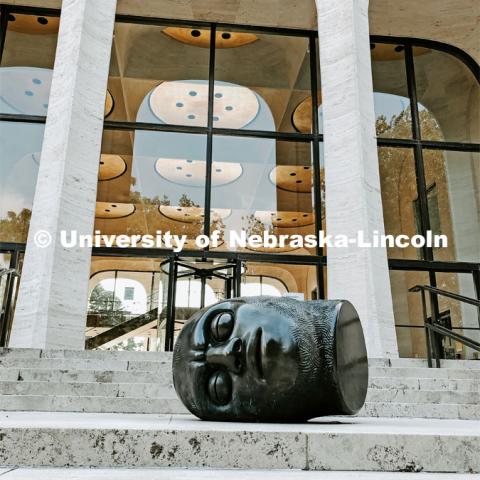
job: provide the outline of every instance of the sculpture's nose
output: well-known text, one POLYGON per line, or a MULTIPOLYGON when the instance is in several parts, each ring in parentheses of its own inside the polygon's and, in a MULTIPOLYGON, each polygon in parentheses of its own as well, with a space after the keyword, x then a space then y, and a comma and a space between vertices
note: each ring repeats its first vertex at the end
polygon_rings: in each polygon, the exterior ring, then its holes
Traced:
POLYGON ((212 364, 220 365, 235 373, 239 373, 243 366, 243 344, 241 339, 237 337, 233 337, 223 344, 218 346, 209 347, 206 353, 206 357, 207 363, 212 364))

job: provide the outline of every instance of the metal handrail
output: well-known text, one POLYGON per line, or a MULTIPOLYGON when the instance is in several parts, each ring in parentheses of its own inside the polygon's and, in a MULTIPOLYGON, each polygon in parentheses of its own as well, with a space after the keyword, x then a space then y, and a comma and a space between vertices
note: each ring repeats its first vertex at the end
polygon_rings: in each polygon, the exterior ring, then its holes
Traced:
POLYGON ((433 306, 433 297, 442 296, 475 306, 477 307, 480 321, 480 301, 451 292, 426 285, 417 285, 409 289, 409 292, 420 292, 422 300, 422 307, 426 337, 426 341, 428 362, 428 366, 432 368, 432 356, 434 356, 436 361, 436 367, 440 369, 440 351, 439 344, 444 336, 459 342, 472 349, 480 352, 480 344, 472 339, 456 333, 449 329, 439 324, 437 316, 438 314, 435 308, 432 308, 432 317, 427 317, 426 299, 425 292, 429 291, 431 303, 433 306))
POLYGON ((1 277, 12 274, 17 277, 20 275, 18 271, 16 269, 12 268, 6 269, 8 268, 4 268, 0 270, 0 277, 1 277))
POLYGON ((439 289, 435 287, 424 285, 417 285, 409 289, 410 292, 418 292, 422 290, 426 290, 430 292, 450 298, 479 307, 480 307, 480 300, 473 299, 468 297, 451 292, 439 289))

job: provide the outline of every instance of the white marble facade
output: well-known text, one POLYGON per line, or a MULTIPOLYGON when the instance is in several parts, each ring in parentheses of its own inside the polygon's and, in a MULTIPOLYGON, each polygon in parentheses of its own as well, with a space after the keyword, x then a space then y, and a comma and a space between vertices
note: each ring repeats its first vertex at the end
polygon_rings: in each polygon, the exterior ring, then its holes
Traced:
POLYGON ((81 234, 90 234, 93 230, 104 108, 116 6, 116 0, 64 0, 63 4, 53 79, 37 184, 22 277, 10 343, 11 347, 84 349, 87 300, 91 251, 86 248, 65 249, 60 244, 60 231, 76 230, 81 234), (35 244, 35 235, 42 231, 48 232, 53 240, 47 248, 41 248, 35 244))
MULTIPOLYGON (((366 239, 371 238, 373 232, 384 233, 383 215, 377 152, 368 17, 368 0, 317 0, 323 106, 326 197, 326 219, 328 235, 344 234, 354 239, 359 231, 363 231, 366 239)), ((363 323, 369 357, 394 357, 398 356, 386 249, 350 246, 346 248, 329 248, 327 253, 328 259, 328 285, 329 297, 350 300, 355 306, 363 323)))
MULTIPOLYGON (((59 231, 76 229, 80 234, 89 234, 93 229, 103 113, 116 5, 116 0, 64 0, 46 129, 23 274, 10 345, 14 347, 63 348, 83 349, 91 251, 87 249, 64 249, 59 242, 59 231), (34 242, 34 235, 39 231, 49 231, 54 241, 48 248, 38 248, 34 242)), ((368 237, 374 230, 384 233, 376 144, 369 43, 368 0, 317 0, 318 9, 325 145, 327 229, 330 234, 342 233, 352 237, 361 229, 368 237)), ((398 356, 386 253, 384 249, 352 249, 329 248, 328 283, 329 297, 349 299, 356 306, 363 322, 370 356, 398 356)))

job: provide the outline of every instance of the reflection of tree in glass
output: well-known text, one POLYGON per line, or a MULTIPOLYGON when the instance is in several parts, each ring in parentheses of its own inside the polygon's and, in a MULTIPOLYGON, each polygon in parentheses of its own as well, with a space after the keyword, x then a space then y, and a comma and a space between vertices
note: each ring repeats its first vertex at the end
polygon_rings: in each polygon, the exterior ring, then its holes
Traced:
MULTIPOLYGON (((379 152, 379 164, 385 227, 386 233, 396 235, 400 234, 413 235, 417 233, 413 206, 417 198, 416 177, 415 164, 412 150, 407 148, 380 147, 379 152)), ((409 106, 403 111, 389 120, 383 115, 378 117, 376 123, 377 135, 389 138, 411 138, 412 128, 412 120, 409 106)), ((445 169, 442 151, 429 151, 429 161, 425 163, 425 177, 427 188, 433 183, 438 182, 443 185, 445 181, 445 169)), ((419 113, 420 117, 422 135, 429 139, 442 140, 443 138, 438 122, 428 110, 422 108, 419 113)), ((392 248, 392 254, 402 257, 410 253, 392 248)), ((417 254, 422 254, 419 249, 417 254)))
POLYGON ((127 340, 121 342, 111 347, 110 346, 110 350, 119 351, 142 351, 144 346, 144 342, 143 339, 139 341, 135 341, 135 337, 132 337, 127 340))
POLYGON ((179 206, 182 207, 200 207, 200 205, 199 205, 194 202, 184 193, 185 194, 182 194, 179 200, 179 206))
MULTIPOLYGON (((376 125, 377 136, 381 136, 385 138, 411 138, 412 132, 412 119, 410 107, 406 107, 399 115, 393 115, 389 121, 384 114, 377 116, 376 125)), ((429 140, 444 140, 441 129, 437 121, 431 112, 419 105, 419 117, 422 137, 429 140)))
POLYGON ((0 240, 7 242, 15 242, 24 243, 27 241, 29 225, 32 213, 30 209, 22 209, 20 213, 18 213, 8 210, 6 218, 0 219, 0 240))
POLYGON ((116 311, 123 311, 122 302, 117 296, 115 296, 113 291, 105 289, 101 284, 97 284, 92 291, 90 295, 88 309, 90 313, 102 313, 116 311))
POLYGON ((266 230, 269 234, 274 234, 274 227, 272 223, 267 225, 256 217, 253 213, 248 215, 242 216, 242 225, 243 231, 244 229, 248 236, 255 235, 259 235, 263 236, 263 235, 266 230))

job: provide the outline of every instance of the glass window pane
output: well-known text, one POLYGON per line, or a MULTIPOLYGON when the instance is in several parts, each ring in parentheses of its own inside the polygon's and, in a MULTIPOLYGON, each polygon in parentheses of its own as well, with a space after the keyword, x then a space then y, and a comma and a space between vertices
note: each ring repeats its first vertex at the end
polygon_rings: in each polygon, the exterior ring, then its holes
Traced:
POLYGON ((12 122, 0 122, 0 241, 25 243, 27 239, 32 207, 39 167, 40 155, 43 139, 44 125, 12 122))
MULTIPOLYGON (((378 149, 379 155, 380 178, 385 229, 385 234, 396 236, 402 234, 410 236, 417 234, 417 226, 419 221, 418 198, 416 183, 415 163, 412 149, 383 147, 378 149)), ((406 248, 389 247, 387 251, 389 258, 420 259, 423 253, 418 249, 410 246, 406 248)))
MULTIPOLYGON (((427 272, 411 271, 404 271, 390 270, 390 280, 399 353, 400 357, 415 358, 426 358, 426 346, 424 329, 419 327, 423 327, 424 323, 421 298, 420 293, 412 293, 407 290, 417 285, 430 285, 429 276, 427 272)), ((431 314, 428 309, 427 314, 431 314)))
MULTIPOLYGON (((313 181, 311 148, 309 143, 300 143, 254 138, 216 136, 213 140, 213 156, 211 210, 213 228, 223 233, 226 243, 220 246, 221 250, 229 250, 228 242, 232 237, 232 230, 239 235, 244 230, 247 236, 262 235, 265 230, 278 240, 277 245, 270 248, 247 246, 247 250, 261 252, 314 254, 315 250, 280 244, 280 235, 297 235, 315 234, 315 215, 313 205, 313 181)), ((231 250, 244 250, 241 246, 231 250)))
POLYGON ((404 46, 395 44, 371 43, 371 50, 374 98, 377 136, 391 138, 412 138, 412 133, 410 102, 408 92, 405 62, 404 46))
POLYGON ((214 112, 214 127, 274 131, 310 131, 311 121, 311 92, 309 46, 309 38, 295 37, 237 31, 218 31, 216 45, 215 95, 214 112), (300 105, 300 111, 295 112, 300 105), (296 120, 297 128, 293 125, 296 120))
POLYGON ((11 13, 9 18, 0 70, 0 113, 34 115, 46 115, 48 104, 59 26, 59 17, 52 17, 11 13))
POLYGON ((446 235, 449 243, 447 248, 433 248, 434 260, 480 262, 480 153, 466 152, 431 150, 423 151, 427 187, 436 191, 435 199, 429 198, 429 210, 432 232, 446 235))
POLYGON ((185 27, 170 27, 122 23, 116 22, 115 27, 115 35, 113 45, 108 88, 113 100, 112 110, 108 120, 196 126, 207 126, 209 46, 210 30, 185 27))
MULTIPOLYGON (((440 317, 443 325, 448 328, 454 328, 455 332, 472 339, 477 342, 480 342, 480 326, 477 307, 459 301, 440 296, 438 300, 440 317)), ((436 273, 436 279, 438 288, 444 290, 474 299, 476 296, 472 274, 444 273, 436 273)), ((446 338, 443 342, 446 357, 451 358, 457 358, 470 359, 474 358, 473 351, 460 343, 446 338)))
POLYGON ((92 256, 87 319, 86 336, 88 349, 97 348, 112 350, 156 351, 164 346, 160 337, 162 331, 157 329, 158 319, 165 307, 164 299, 167 287, 167 277, 161 273, 160 268, 161 259, 118 257, 102 257, 92 256))
POLYGON ((307 265, 290 265, 278 263, 246 262, 246 268, 242 275, 241 296, 273 295, 271 296, 290 296, 297 299, 308 300, 312 300, 312 294, 317 288, 316 266, 307 265))
POLYGON ((195 237, 203 232, 206 160, 206 137, 202 135, 140 131, 130 132, 107 130, 104 133, 100 165, 95 228, 106 234, 155 235, 157 231, 179 235, 187 235, 189 240, 185 248, 195 248, 194 241, 195 237))
POLYGON ((421 54, 414 56, 417 93, 420 111, 422 140, 441 140, 465 142, 480 142, 480 87, 469 68, 460 60, 449 54, 431 49, 423 49, 421 54))

